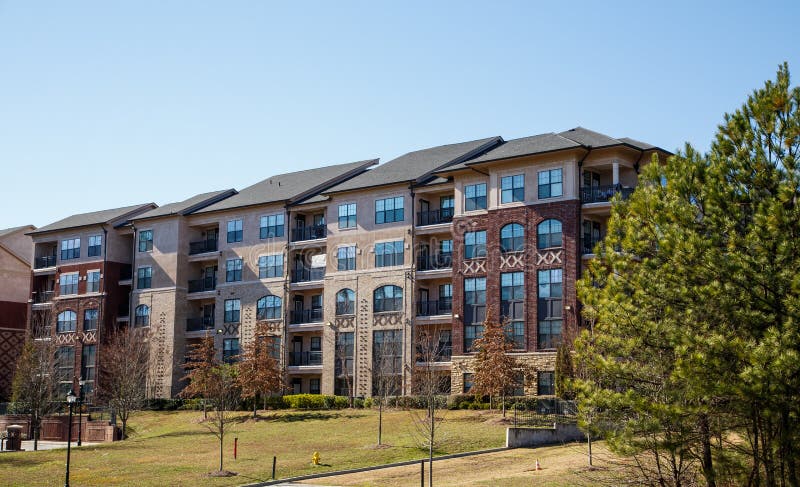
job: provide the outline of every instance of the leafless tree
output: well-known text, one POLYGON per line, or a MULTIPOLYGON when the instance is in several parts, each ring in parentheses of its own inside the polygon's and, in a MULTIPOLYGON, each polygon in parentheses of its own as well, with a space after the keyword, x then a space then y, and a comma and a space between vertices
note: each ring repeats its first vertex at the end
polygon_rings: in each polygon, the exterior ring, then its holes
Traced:
POLYGON ((373 387, 373 401, 377 401, 379 413, 378 436, 378 446, 382 446, 382 427, 383 411, 389 397, 400 395, 402 387, 402 330, 382 330, 374 332, 373 357, 371 371, 373 387))
POLYGON ((229 426, 237 420, 234 412, 240 398, 240 390, 238 386, 236 365, 220 364, 211 369, 207 379, 206 390, 206 398, 212 406, 211 419, 202 424, 216 436, 219 442, 219 472, 223 472, 223 464, 224 440, 226 433, 229 433, 229 426))
POLYGON ((353 378, 354 356, 354 351, 353 332, 342 332, 335 328, 336 335, 335 336, 335 371, 336 379, 342 378, 344 381, 349 403, 349 407, 353 408, 354 389, 353 378))

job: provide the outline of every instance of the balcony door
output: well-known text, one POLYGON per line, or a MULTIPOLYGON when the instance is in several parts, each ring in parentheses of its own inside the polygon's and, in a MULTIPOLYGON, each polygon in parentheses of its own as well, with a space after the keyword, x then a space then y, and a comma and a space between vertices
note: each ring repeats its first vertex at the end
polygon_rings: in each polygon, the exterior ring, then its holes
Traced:
POLYGON ((597 173, 587 170, 583 170, 583 186, 587 188, 600 187, 600 177, 597 173))

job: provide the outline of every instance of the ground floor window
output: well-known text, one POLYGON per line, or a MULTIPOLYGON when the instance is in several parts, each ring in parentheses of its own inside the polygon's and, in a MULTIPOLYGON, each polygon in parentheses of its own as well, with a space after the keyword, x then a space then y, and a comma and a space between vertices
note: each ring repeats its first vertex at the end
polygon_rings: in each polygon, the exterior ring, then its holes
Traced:
POLYGON ((554 372, 550 371, 540 371, 537 375, 537 395, 555 395, 555 381, 554 372))

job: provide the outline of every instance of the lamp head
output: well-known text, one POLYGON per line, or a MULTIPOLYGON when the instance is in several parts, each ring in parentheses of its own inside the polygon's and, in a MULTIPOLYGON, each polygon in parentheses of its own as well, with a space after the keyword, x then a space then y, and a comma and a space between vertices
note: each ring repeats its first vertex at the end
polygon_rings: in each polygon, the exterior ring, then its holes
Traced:
POLYGON ((72 390, 70 390, 67 395, 66 397, 67 403, 72 404, 76 402, 76 396, 72 390))

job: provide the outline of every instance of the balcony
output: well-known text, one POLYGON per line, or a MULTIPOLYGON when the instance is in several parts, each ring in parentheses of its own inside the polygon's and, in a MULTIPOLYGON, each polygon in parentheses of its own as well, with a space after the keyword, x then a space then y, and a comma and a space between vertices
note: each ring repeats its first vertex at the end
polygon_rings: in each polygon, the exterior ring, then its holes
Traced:
POLYGON ((218 239, 206 239, 201 241, 189 242, 189 255, 195 255, 210 252, 216 252, 218 249, 218 239))
POLYGON ((314 225, 316 226, 311 226, 296 228, 292 229, 291 241, 296 242, 308 240, 314 240, 326 238, 327 228, 325 225, 314 225))
POLYGON ((128 319, 130 314, 129 305, 129 303, 122 303, 118 305, 117 310, 117 319, 128 319))
POLYGON ((290 316, 290 324, 318 323, 323 321, 323 308, 317 308, 315 309, 299 310, 295 310, 291 311, 290 316))
POLYGON ((40 291, 32 293, 33 304, 47 304, 52 302, 55 295, 55 291, 40 291))
POLYGON ((214 328, 215 321, 213 316, 205 316, 207 317, 193 318, 187 318, 186 332, 193 332, 210 330, 214 328))
POLYGON ((125 264, 120 267, 120 272, 119 281, 128 281, 132 279, 132 265, 130 264, 125 264))
POLYGON ((305 352, 289 352, 289 366, 322 366, 322 351, 307 351, 305 352))
POLYGON ((452 269, 452 253, 440 253, 433 255, 419 255, 417 261, 417 271, 424 271, 446 269, 452 269))
POLYGON ((428 301, 417 301, 417 316, 429 316, 448 315, 452 313, 452 297, 443 297, 438 300, 428 301))
POLYGON ((207 278, 188 281, 188 293, 196 293, 215 290, 216 286, 216 276, 211 278, 207 278))
POLYGON ((454 212, 454 208, 443 208, 437 210, 421 211, 417 213, 417 225, 420 226, 435 225, 439 224, 452 223, 454 212))
POLYGON ((417 363, 425 363, 425 359, 432 359, 431 362, 447 362, 451 361, 452 353, 452 345, 449 343, 439 343, 435 350, 426 352, 423 347, 417 347, 416 354, 417 352, 416 359, 417 363))
POLYGON ((626 188, 619 185, 602 185, 600 186, 593 186, 589 187, 585 186, 580 188, 581 193, 581 202, 585 204, 590 203, 594 203, 609 202, 617 193, 621 194, 623 199, 627 199, 633 192, 635 188, 626 188))
POLYGON ((291 282, 294 283, 299 283, 319 281, 323 280, 325 275, 325 267, 313 267, 311 268, 306 268, 296 269, 292 271, 291 282))
POLYGON ((599 238, 596 238, 588 240, 582 240, 582 255, 590 255, 594 253, 594 247, 603 240, 603 236, 599 238))
POLYGON ((51 255, 47 256, 37 257, 34 260, 34 269, 41 269, 48 268, 56 266, 56 255, 51 255))

